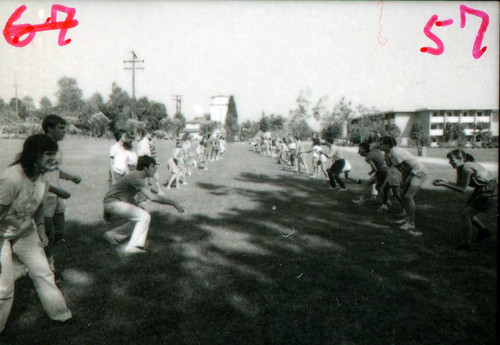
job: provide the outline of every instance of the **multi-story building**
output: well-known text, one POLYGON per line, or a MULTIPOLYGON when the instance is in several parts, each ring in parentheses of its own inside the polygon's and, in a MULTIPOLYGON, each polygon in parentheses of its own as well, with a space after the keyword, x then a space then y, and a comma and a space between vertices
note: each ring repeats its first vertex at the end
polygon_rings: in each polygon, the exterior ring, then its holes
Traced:
MULTIPOLYGON (((493 137, 498 137, 499 133, 499 128, 498 109, 420 109, 413 111, 395 111, 379 112, 368 116, 374 121, 381 121, 385 126, 393 125, 397 126, 401 131, 400 140, 402 145, 408 144, 410 138, 410 134, 414 123, 420 123, 424 131, 424 136, 428 136, 433 141, 441 142, 444 141, 444 129, 447 123, 458 123, 464 125, 464 131, 467 138, 472 139, 474 135, 474 130, 480 127, 488 129, 491 131, 493 137)), ((360 118, 356 118, 350 121, 354 123, 360 118)))

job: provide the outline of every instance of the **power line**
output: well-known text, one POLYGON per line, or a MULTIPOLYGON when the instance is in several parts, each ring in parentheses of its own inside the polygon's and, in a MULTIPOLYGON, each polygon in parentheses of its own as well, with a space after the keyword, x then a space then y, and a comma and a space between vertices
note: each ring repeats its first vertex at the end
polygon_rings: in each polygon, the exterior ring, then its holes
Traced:
POLYGON ((135 71, 138 70, 144 70, 144 68, 142 67, 137 67, 136 64, 140 63, 144 63, 144 60, 138 60, 138 58, 134 51, 131 51, 132 55, 132 60, 125 60, 122 62, 127 63, 131 63, 133 67, 126 67, 123 69, 128 70, 132 70, 132 97, 135 101, 135 71))

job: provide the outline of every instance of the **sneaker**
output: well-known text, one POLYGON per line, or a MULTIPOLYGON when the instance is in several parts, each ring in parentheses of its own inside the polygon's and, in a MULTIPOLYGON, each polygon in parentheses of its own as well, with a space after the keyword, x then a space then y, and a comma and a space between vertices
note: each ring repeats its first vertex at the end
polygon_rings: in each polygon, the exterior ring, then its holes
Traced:
POLYGON ((187 185, 189 184, 185 181, 183 181, 182 183, 183 185, 187 185))
POLYGON ((118 240, 107 232, 105 234, 104 232, 103 238, 107 241, 112 245, 119 245, 119 244, 118 240))
POLYGON ((412 230, 408 230, 408 233, 413 236, 417 237, 422 236, 422 232, 418 231, 415 230, 415 228, 412 230))
POLYGON ((483 230, 484 231, 479 231, 478 235, 477 235, 476 239, 473 240, 473 243, 478 243, 491 236, 491 233, 489 231, 483 230))
POLYGON ((407 222, 406 222, 399 227, 401 230, 405 230, 409 231, 411 230, 415 230, 415 225, 407 222))
POLYGON ((138 247, 132 246, 127 246, 123 249, 123 253, 126 254, 130 255, 133 254, 143 254, 147 252, 145 250, 138 247))
POLYGON ((407 220, 405 219, 399 219, 401 220, 396 220, 395 223, 401 225, 407 223, 407 220))
POLYGON ((365 204, 365 200, 362 198, 358 199, 354 199, 351 201, 354 206, 361 206, 365 204))
POLYGON ((346 188, 340 188, 338 191, 340 192, 349 190, 346 188))
POLYGON ((380 212, 389 212, 389 208, 387 204, 383 204, 378 210, 380 212))
POLYGON ((463 243, 461 244, 455 248, 455 250, 460 251, 470 251, 471 249, 471 245, 469 244, 465 244, 463 243))

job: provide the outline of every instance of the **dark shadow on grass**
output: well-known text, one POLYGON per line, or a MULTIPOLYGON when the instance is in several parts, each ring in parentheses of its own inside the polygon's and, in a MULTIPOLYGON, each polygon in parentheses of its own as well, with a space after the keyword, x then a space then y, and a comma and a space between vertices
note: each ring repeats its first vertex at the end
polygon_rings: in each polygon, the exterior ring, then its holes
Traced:
MULTIPOLYGON (((232 208, 216 216, 196 214, 178 216, 171 211, 153 212, 147 246, 148 254, 125 258, 101 238, 103 231, 111 226, 103 223, 88 225, 68 222, 66 241, 57 248, 58 267, 66 278, 62 290, 78 319, 77 324, 55 328, 49 324, 29 281, 19 282, 5 340, 8 344, 238 344, 495 344, 496 314, 496 243, 492 238, 487 240, 470 253, 457 253, 452 249, 459 235, 457 216, 451 211, 464 203, 455 194, 437 190, 421 190, 417 197, 417 223, 425 235, 416 239, 393 225, 394 215, 377 213, 376 204, 363 208, 354 208, 350 201, 358 196, 363 186, 350 183, 348 192, 332 191, 326 183, 291 174, 269 175, 245 173, 236 178, 241 184, 230 189, 218 184, 198 183, 201 188, 238 196, 258 205, 250 209, 232 208)), ((489 214, 485 222, 496 230, 496 218, 489 214)))

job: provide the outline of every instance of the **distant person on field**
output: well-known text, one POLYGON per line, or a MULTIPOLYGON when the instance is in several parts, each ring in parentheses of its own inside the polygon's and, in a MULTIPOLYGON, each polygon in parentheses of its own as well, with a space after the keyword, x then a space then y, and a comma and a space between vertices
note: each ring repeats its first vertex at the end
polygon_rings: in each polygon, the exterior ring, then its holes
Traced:
MULTIPOLYGON (((81 182, 81 177, 64 171, 60 168, 63 162, 62 151, 58 150, 51 169, 45 172, 45 176, 50 187, 47 197, 43 204, 45 215, 45 228, 49 242, 45 250, 51 268, 55 273, 54 247, 63 237, 65 218, 65 212, 66 208, 63 199, 70 198, 70 193, 65 190, 61 187, 60 180, 66 180, 78 184, 81 182)), ((52 139, 57 143, 63 140, 66 132, 66 121, 58 115, 47 115, 42 121, 42 128, 46 135, 52 139)), ((58 280, 61 278, 57 275, 58 280)))
POLYGON ((51 169, 58 149, 58 144, 45 134, 37 134, 27 138, 24 143, 22 152, 13 164, 0 174, 0 333, 4 330, 13 302, 17 267, 24 265, 27 269, 34 286, 46 312, 52 320, 64 322, 73 317, 66 304, 63 296, 55 282, 54 273, 50 267, 43 249, 49 242, 45 232, 45 218, 42 203, 48 191, 49 186, 43 175, 44 170, 51 169))
MULTIPOLYGON (((151 134, 144 129, 140 129, 139 132, 140 139, 137 145, 137 156, 149 156, 156 159, 156 150, 151 134)), ((148 183, 152 188, 153 191, 158 194, 163 194, 159 185, 159 173, 157 172, 153 178, 148 179, 148 183)))
POLYGON ((138 158, 137 169, 127 174, 111 186, 104 199, 104 210, 105 214, 124 218, 128 221, 123 225, 108 231, 104 234, 104 238, 109 242, 116 245, 130 237, 129 241, 123 248, 123 253, 130 254, 145 253, 145 245, 151 218, 150 213, 135 204, 137 193, 141 193, 151 201, 172 206, 176 208, 179 213, 184 212, 184 208, 172 200, 160 195, 152 193, 146 182, 147 178, 153 177, 157 170, 156 160, 148 156, 142 156, 138 158), (132 235, 128 228, 135 223, 132 235))
POLYGON ((138 156, 132 149, 133 147, 132 140, 128 134, 125 134, 125 138, 122 142, 123 149, 117 151, 114 157, 112 170, 113 178, 114 183, 115 183, 129 172, 134 170, 137 163, 138 156))
POLYGON ((330 146, 328 154, 325 154, 328 158, 332 160, 333 164, 328 171, 328 176, 331 188, 336 188, 336 184, 338 183, 340 187, 339 191, 346 191, 347 188, 344 182, 340 176, 342 172, 345 165, 345 161, 343 153, 339 149, 333 142, 333 139, 328 139, 327 142, 330 146))
POLYGON ((473 243, 477 243, 491 236, 491 232, 481 223, 476 214, 483 212, 487 212, 495 206, 495 200, 498 195, 497 182, 481 164, 474 162, 474 158, 470 155, 461 150, 452 150, 447 156, 449 163, 457 172, 457 177, 456 182, 448 182, 441 179, 437 179, 432 182, 436 186, 442 186, 461 193, 465 193, 470 185, 474 189, 465 206, 458 214, 463 224, 463 243, 456 248, 458 250, 471 250, 472 225, 474 225, 479 231, 473 243))

